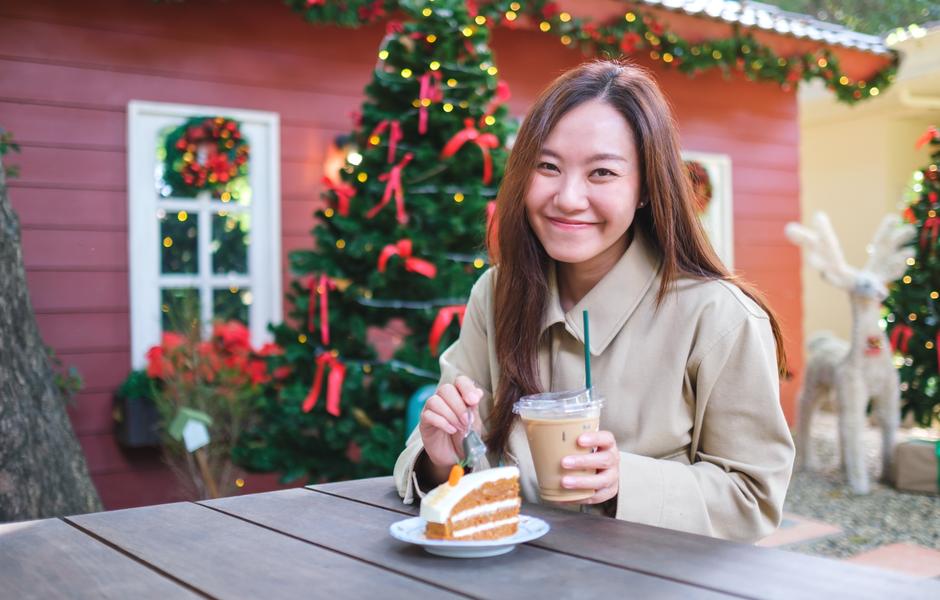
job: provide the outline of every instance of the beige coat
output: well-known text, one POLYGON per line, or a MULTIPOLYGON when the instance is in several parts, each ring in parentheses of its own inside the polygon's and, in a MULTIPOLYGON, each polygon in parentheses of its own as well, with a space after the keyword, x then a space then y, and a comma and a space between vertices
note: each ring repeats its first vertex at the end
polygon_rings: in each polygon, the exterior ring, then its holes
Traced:
MULTIPOLYGON (((605 277, 567 314, 561 309, 553 268, 543 334, 539 348, 540 376, 545 392, 584 387, 582 309, 589 309, 593 384, 606 400, 599 427, 614 433, 621 456, 615 518, 740 541, 754 541, 772 532, 779 524, 794 457, 793 443, 780 406, 775 344, 767 314, 735 286, 724 281, 680 279, 657 310, 655 301, 660 281, 660 256, 639 232, 625 254, 605 277)), ((452 382, 461 373, 471 378, 486 392, 480 407, 484 424, 491 409, 500 371, 494 348, 493 283, 497 273, 491 269, 474 285, 459 338, 441 357, 442 382, 452 382)), ((520 465, 522 495, 528 502, 539 502, 537 482, 525 432, 518 420, 510 435, 508 455, 520 465)), ((416 428, 396 464, 394 474, 398 490, 405 503, 411 503, 417 491, 413 465, 424 449, 416 428)))

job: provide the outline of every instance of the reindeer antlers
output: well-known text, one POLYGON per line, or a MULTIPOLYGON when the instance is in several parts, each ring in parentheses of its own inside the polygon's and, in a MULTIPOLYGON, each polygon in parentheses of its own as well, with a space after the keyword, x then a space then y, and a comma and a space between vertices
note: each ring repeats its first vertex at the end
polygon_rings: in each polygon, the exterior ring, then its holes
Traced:
POLYGON ((855 270, 846 263, 837 237, 827 216, 821 211, 814 216, 812 229, 795 222, 790 222, 785 227, 785 234, 790 241, 804 249, 807 262, 821 273, 832 284, 845 289, 850 289, 854 284, 855 270))
MULTIPOLYGON (((785 228, 785 234, 790 241, 804 249, 807 262, 822 273, 825 278, 835 285, 844 289, 852 289, 857 270, 847 264, 832 226, 827 216, 820 212, 814 216, 812 229, 791 221, 785 228)), ((916 230, 910 225, 898 226, 900 219, 895 214, 885 216, 878 228, 871 243, 872 249, 864 270, 873 274, 886 284, 900 277, 907 268, 906 260, 915 254, 914 248, 905 247, 916 234, 916 230)))
POLYGON ((884 282, 890 282, 899 278, 907 268, 906 259, 913 257, 916 252, 914 248, 906 246, 916 235, 916 228, 909 224, 899 226, 900 218, 896 215, 889 214, 885 216, 878 228, 871 243, 871 253, 864 269, 880 276, 884 282))

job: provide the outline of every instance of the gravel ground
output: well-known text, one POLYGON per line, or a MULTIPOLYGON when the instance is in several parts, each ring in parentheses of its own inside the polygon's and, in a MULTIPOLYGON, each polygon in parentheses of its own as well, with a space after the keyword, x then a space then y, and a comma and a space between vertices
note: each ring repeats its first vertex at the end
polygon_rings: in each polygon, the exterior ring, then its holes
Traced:
MULTIPOLYGON (((877 426, 869 425, 865 434, 868 468, 872 483, 871 495, 865 496, 854 496, 846 485, 840 466, 837 428, 838 420, 834 413, 818 412, 813 419, 812 443, 819 458, 820 468, 817 472, 800 472, 794 474, 785 503, 785 512, 838 525, 843 533, 819 540, 790 545, 785 549, 808 554, 838 558, 848 557, 880 546, 898 542, 906 542, 940 550, 940 497, 927 495, 901 492, 877 482, 881 470, 880 459, 881 438, 877 426)), ((918 431, 901 429, 899 440, 908 438, 918 431)))

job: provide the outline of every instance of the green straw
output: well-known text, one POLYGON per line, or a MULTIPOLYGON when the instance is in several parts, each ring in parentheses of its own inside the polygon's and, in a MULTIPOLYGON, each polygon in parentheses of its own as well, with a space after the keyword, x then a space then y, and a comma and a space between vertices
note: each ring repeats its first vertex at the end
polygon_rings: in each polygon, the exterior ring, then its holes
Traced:
POLYGON ((585 380, 587 389, 590 390, 592 386, 591 376, 590 355, 589 321, 588 311, 586 309, 582 311, 583 317, 584 341, 585 380))

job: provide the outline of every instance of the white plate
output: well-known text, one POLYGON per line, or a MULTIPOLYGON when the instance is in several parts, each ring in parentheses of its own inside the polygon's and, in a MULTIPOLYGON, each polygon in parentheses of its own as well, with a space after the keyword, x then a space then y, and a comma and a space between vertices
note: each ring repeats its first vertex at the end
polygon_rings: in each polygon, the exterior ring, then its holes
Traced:
POLYGON ((549 531, 549 525, 541 519, 520 514, 520 521, 517 533, 508 537, 492 540, 473 540, 463 541, 428 539, 425 535, 426 521, 418 516, 393 523, 390 527, 390 534, 398 540, 423 546, 426 551, 436 555, 459 558, 472 558, 496 556, 510 552, 518 544, 539 538, 549 531))

